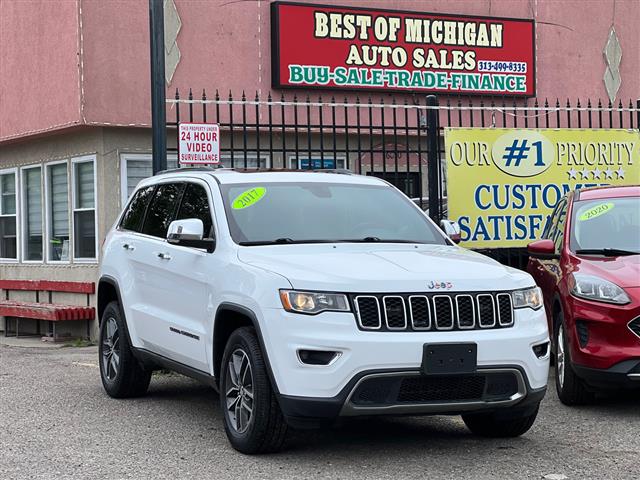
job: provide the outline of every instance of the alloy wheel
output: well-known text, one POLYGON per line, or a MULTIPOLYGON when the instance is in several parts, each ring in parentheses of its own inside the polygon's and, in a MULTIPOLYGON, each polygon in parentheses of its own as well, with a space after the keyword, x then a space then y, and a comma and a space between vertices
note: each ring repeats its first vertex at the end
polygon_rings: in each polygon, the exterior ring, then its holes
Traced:
POLYGON ((253 414, 253 401, 254 397, 253 382, 253 377, 250 360, 247 354, 242 349, 238 348, 230 356, 227 367, 228 371, 225 388, 226 396, 226 412, 230 424, 237 433, 243 433, 249 428, 253 414))
POLYGON ((120 336, 118 326, 115 318, 109 317, 106 321, 104 337, 102 341, 102 364, 105 377, 110 381, 114 381, 118 373, 120 365, 120 336))
POLYGON ((561 324, 558 331, 557 348, 556 370, 556 374, 558 377, 559 387, 564 387, 565 374, 566 362, 565 356, 564 337, 564 328, 561 324))

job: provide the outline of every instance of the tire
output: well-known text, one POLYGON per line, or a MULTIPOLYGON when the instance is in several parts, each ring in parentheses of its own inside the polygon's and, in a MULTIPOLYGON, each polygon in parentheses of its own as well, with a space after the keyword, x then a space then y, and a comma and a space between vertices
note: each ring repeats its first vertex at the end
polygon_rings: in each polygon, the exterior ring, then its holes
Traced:
POLYGON ((114 398, 125 398, 141 396, 146 393, 150 382, 152 371, 143 367, 134 356, 129 343, 125 322, 118 303, 114 301, 108 304, 103 313, 100 327, 99 346, 99 360, 100 372, 103 386, 108 395, 114 398))
POLYGON ((530 409, 524 410, 522 414, 510 414, 505 417, 504 412, 490 413, 470 414, 462 415, 462 419, 468 428, 473 434, 485 437, 500 438, 509 438, 521 436, 529 430, 535 422, 540 405, 536 405, 533 411, 530 409))
POLYGON ((233 448, 244 454, 270 453, 278 451, 282 448, 287 432, 287 427, 271 385, 260 346, 253 327, 242 327, 232 333, 226 345, 220 369, 220 400, 226 433, 233 448))
POLYGON ((556 361, 555 384, 558 397, 562 403, 568 406, 583 405, 587 404, 593 401, 593 394, 588 390, 584 381, 577 376, 574 370, 570 354, 570 347, 567 340, 566 329, 562 313, 558 312, 555 324, 554 341, 556 348, 556 361))

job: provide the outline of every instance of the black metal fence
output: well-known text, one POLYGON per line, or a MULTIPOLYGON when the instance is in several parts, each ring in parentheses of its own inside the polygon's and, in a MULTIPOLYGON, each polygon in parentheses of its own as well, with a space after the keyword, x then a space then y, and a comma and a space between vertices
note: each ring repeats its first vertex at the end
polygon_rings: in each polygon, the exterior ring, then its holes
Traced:
MULTIPOLYGON (((555 102, 497 97, 456 98, 414 97, 371 96, 350 98, 322 97, 314 98, 280 94, 275 99, 270 93, 264 99, 257 93, 250 98, 243 93, 238 99, 230 93, 222 97, 217 91, 211 99, 204 93, 195 97, 191 90, 184 99, 177 90, 174 98, 167 100, 167 126, 175 132, 175 142, 169 141, 168 152, 177 151, 177 127, 180 122, 218 123, 222 132, 221 157, 225 166, 242 169, 344 169, 385 179, 407 194, 437 222, 447 216, 447 196, 443 128, 448 127, 548 128, 637 128, 640 124, 640 100, 605 104, 600 100, 555 102)), ((527 257, 525 249, 490 249, 483 252, 509 265, 523 269, 526 265, 527 257)))

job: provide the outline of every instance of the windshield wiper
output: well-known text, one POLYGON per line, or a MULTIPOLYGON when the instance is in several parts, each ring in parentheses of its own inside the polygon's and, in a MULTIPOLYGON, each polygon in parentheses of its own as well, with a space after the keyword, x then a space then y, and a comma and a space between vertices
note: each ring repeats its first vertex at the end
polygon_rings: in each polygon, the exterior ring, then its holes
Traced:
POLYGON ((397 243, 418 244, 422 244, 425 242, 397 239, 382 239, 378 237, 369 236, 359 239, 312 239, 296 240, 286 237, 273 240, 249 241, 242 241, 237 243, 242 246, 262 246, 269 245, 292 244, 303 244, 326 243, 397 243))
POLYGON ((640 251, 634 251, 622 249, 612 248, 604 248, 600 249, 578 249, 575 253, 579 255, 581 254, 586 255, 603 255, 608 257, 637 255, 640 254, 640 251))
POLYGON ((349 239, 339 240, 336 242, 349 243, 398 243, 419 244, 423 244, 424 242, 410 240, 398 239, 391 239, 381 238, 373 236, 370 236, 359 239, 349 239))
POLYGON ((249 241, 242 241, 237 243, 242 246, 257 246, 268 245, 291 244, 301 244, 324 243, 334 243, 334 240, 309 239, 301 240, 294 240, 288 237, 284 237, 273 240, 249 241))

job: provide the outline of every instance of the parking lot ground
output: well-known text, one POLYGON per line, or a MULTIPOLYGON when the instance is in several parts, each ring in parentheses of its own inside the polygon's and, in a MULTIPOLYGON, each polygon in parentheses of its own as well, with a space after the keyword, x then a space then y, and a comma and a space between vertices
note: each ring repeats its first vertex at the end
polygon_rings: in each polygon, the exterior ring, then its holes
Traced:
POLYGON ((640 395, 615 395, 589 407, 569 408, 559 404, 552 386, 542 405, 538 420, 530 432, 519 439, 484 439, 471 435, 458 417, 415 417, 364 419, 346 422, 335 429, 291 433, 285 452, 263 456, 244 456, 231 449, 225 437, 217 397, 214 391, 188 378, 174 374, 154 375, 148 396, 139 399, 113 400, 106 396, 100 382, 96 347, 47 349, 0 345, 0 479, 50 478, 55 479, 178 479, 193 478, 232 479, 255 478, 290 479, 322 478, 341 479, 377 478, 384 479, 426 478, 449 479, 538 479, 542 478, 593 479, 640 479, 640 395))

